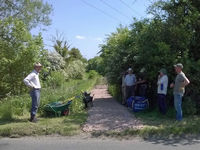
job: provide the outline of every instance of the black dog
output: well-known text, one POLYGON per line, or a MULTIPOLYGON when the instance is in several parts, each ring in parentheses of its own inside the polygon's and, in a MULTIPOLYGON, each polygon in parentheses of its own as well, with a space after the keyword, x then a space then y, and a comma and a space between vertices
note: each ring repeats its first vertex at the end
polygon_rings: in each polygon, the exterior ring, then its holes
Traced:
POLYGON ((85 109, 88 108, 88 105, 89 103, 92 108, 93 106, 93 96, 90 96, 90 93, 84 92, 83 95, 83 101, 85 105, 85 109))

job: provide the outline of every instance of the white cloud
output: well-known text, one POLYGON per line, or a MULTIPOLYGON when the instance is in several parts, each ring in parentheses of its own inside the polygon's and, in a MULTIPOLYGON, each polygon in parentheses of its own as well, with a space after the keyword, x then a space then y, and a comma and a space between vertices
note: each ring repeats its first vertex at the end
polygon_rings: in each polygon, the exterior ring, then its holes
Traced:
POLYGON ((80 35, 76 35, 75 38, 78 39, 83 40, 87 38, 85 37, 80 35))

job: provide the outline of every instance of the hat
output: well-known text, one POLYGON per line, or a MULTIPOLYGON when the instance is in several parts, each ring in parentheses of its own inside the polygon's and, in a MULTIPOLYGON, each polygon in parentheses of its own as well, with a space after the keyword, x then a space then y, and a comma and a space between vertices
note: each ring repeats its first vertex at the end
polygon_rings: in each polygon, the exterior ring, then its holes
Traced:
POLYGON ((34 67, 42 67, 42 65, 38 62, 36 63, 35 63, 34 67))
POLYGON ((129 68, 128 71, 132 71, 132 68, 129 68))
POLYGON ((178 67, 182 69, 183 69, 183 65, 180 63, 176 64, 175 63, 174 67, 178 67))
POLYGON ((162 69, 158 71, 164 73, 162 74, 167 74, 167 73, 166 69, 162 68, 162 69))

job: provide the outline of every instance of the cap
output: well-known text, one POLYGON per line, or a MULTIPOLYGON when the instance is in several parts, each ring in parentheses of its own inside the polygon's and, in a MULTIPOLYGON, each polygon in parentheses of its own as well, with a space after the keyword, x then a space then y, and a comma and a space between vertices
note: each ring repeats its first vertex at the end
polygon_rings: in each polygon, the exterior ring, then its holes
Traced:
POLYGON ((167 72, 165 68, 162 68, 162 69, 158 71, 164 73, 162 74, 167 74, 167 72))
POLYGON ((174 67, 178 67, 182 69, 183 69, 183 65, 180 63, 178 63, 174 65, 174 67))
POLYGON ((132 68, 129 68, 128 71, 132 71, 132 68))
POLYGON ((38 62, 36 63, 35 63, 34 67, 42 67, 42 65, 38 62))

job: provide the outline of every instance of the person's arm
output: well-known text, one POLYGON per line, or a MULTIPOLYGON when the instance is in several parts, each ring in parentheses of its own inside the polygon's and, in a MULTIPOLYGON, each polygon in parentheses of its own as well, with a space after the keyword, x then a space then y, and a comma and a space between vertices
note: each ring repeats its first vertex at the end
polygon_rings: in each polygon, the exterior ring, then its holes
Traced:
POLYGON ((127 74, 124 79, 124 84, 126 87, 127 83, 127 74))
POLYGON ((34 88, 34 86, 31 81, 34 77, 34 75, 35 74, 31 73, 23 80, 25 84, 25 85, 31 88, 34 88))
POLYGON ((184 75, 184 80, 183 85, 184 87, 188 85, 190 83, 189 79, 185 76, 184 75))
POLYGON ((134 74, 135 83, 133 84, 136 84, 137 83, 137 79, 135 75, 134 74))

